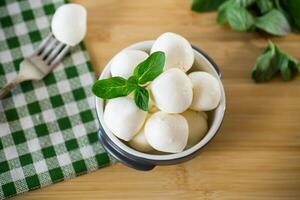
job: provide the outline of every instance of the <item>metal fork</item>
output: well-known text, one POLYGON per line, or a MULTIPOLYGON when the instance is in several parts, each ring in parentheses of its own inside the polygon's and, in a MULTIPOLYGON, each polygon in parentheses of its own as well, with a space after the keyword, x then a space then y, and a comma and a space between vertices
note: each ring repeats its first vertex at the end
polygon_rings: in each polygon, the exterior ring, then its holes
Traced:
POLYGON ((55 66, 60 62, 70 49, 70 46, 59 41, 54 37, 51 32, 41 43, 37 49, 36 49, 32 55, 24 59, 20 64, 20 69, 17 77, 10 82, 5 85, 0 91, 0 100, 17 84, 27 80, 40 80, 50 73, 55 66))

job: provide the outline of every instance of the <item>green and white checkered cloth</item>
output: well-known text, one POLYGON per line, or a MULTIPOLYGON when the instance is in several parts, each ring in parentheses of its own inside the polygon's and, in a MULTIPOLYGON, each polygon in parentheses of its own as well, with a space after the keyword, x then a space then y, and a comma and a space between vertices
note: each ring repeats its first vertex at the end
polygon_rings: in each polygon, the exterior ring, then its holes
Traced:
MULTIPOLYGON (((0 101, 0 200, 26 191, 46 186, 50 184, 95 170, 110 163, 110 159, 98 142, 97 135, 98 124, 94 110, 94 100, 90 89, 94 79, 89 59, 85 48, 83 44, 73 49, 73 50, 55 70, 42 81, 28 81, 19 85, 4 99, 0 101)), ((19 65, 23 58, 30 55, 43 39, 48 35, 51 17, 57 8, 65 2, 63 0, 49 1, 36 0, 24 1, 0 0, 0 88, 15 77, 19 69, 19 65)))

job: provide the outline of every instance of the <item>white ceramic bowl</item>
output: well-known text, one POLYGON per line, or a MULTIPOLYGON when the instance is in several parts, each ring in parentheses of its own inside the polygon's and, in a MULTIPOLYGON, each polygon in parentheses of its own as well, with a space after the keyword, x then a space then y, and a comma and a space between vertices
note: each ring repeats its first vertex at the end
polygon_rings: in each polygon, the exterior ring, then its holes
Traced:
MULTIPOLYGON (((103 115, 105 102, 103 99, 96 97, 96 107, 98 118, 100 122, 99 139, 103 146, 111 155, 124 164, 130 167, 142 170, 149 170, 158 165, 162 165, 175 164, 190 159, 214 137, 221 125, 225 111, 225 92, 220 77, 220 72, 217 66, 203 51, 198 48, 193 46, 195 58, 193 66, 189 71, 199 71, 199 70, 208 72, 214 76, 219 81, 221 89, 221 100, 217 108, 210 112, 209 117, 209 129, 204 138, 199 141, 196 145, 179 153, 157 155, 140 152, 132 148, 116 137, 106 126, 104 122, 103 115)), ((132 49, 141 50, 149 53, 150 50, 155 40, 153 40, 136 43, 124 49, 132 49)), ((111 76, 110 71, 110 62, 105 67, 99 79, 109 78, 111 76)))

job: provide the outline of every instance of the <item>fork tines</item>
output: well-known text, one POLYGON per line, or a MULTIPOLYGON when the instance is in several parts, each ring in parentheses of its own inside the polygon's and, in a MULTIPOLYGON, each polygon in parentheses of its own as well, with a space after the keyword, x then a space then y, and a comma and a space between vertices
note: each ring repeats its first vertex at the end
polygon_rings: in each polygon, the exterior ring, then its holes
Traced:
POLYGON ((61 42, 56 39, 52 33, 50 33, 42 42, 38 48, 35 52, 35 56, 37 56, 43 62, 47 65, 51 67, 53 67, 61 61, 61 60, 70 49, 70 46, 61 42))

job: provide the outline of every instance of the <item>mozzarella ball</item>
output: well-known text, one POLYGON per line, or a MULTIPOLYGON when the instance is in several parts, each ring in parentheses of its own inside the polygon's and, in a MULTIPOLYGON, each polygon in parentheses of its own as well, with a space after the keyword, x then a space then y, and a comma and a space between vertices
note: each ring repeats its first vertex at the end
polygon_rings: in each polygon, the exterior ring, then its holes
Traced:
POLYGON ((135 67, 142 62, 148 57, 148 54, 146 52, 138 50, 123 50, 113 58, 111 65, 111 72, 112 76, 120 76, 126 79, 128 79, 133 73, 135 67))
POLYGON ((189 133, 187 145, 187 148, 191 147, 198 143, 205 135, 207 132, 208 127, 207 122, 207 116, 205 112, 199 112, 191 110, 188 110, 183 113, 182 112, 183 117, 187 120, 189 128, 189 133))
POLYGON ((192 85, 191 81, 185 73, 177 68, 173 68, 164 72, 160 75, 151 83, 150 88, 151 96, 156 106, 161 110, 168 113, 179 113, 183 112, 191 105, 193 96, 192 85))
POLYGON ((147 121, 144 129, 147 140, 151 146, 155 149, 159 151, 171 153, 175 153, 183 151, 187 143, 188 137, 188 125, 187 121, 184 117, 179 114, 170 114, 160 111, 153 114, 147 121))
POLYGON ((140 129, 142 130, 135 136, 134 137, 133 139, 129 141, 129 145, 135 149, 142 152, 148 152, 153 150, 153 149, 148 142, 145 136, 144 129, 140 129))
POLYGON ((213 109, 217 107, 220 101, 221 97, 221 89, 218 80, 210 74, 206 72, 198 71, 199 72, 194 72, 188 75, 191 80, 193 85, 193 100, 191 105, 190 108, 197 111, 208 111, 213 109))
POLYGON ((105 107, 104 114, 104 122, 111 132, 119 138, 123 140, 128 141, 132 139, 138 132, 142 127, 145 121, 147 113, 137 107, 133 99, 129 97, 121 97, 113 99, 108 101, 105 107))
POLYGON ((78 44, 78 43, 82 41, 86 33, 87 25, 87 13, 86 9, 82 6, 78 4, 71 3, 69 4, 65 4, 59 7, 54 14, 52 18, 51 25, 52 32, 56 39, 63 43, 68 44, 66 45, 74 46, 78 44))
POLYGON ((193 50, 189 42, 183 37, 177 34, 169 32, 167 32, 158 37, 156 41, 154 43, 151 49, 151 53, 158 51, 161 51, 165 53, 166 57, 165 65, 163 70, 167 70, 171 68, 178 68, 185 72, 189 70, 192 66, 194 61, 194 55, 193 50))

